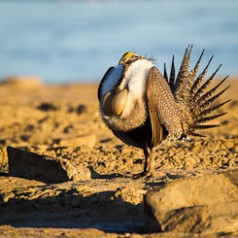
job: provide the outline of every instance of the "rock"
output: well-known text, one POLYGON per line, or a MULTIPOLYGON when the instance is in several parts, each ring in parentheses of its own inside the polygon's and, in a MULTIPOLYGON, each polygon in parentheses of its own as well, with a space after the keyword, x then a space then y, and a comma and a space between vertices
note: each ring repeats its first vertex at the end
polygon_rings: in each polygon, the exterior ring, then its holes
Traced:
POLYGON ((142 204, 141 203, 143 199, 143 195, 145 194, 145 190, 136 188, 135 187, 131 187, 125 186, 126 187, 121 187, 117 189, 114 196, 116 197, 114 198, 119 198, 126 202, 136 205, 142 204))
POLYGON ((162 188, 155 189, 147 193, 144 199, 144 203, 146 222, 146 230, 149 232, 163 232, 167 231, 174 232, 191 232, 195 233, 199 232, 232 232, 238 230, 238 170, 214 175, 206 175, 201 177, 190 179, 181 179, 167 184, 162 188))
POLYGON ((55 111, 59 109, 53 104, 48 102, 44 102, 42 103, 36 108, 42 111, 55 111))
POLYGON ((0 145, 0 173, 2 173, 3 171, 3 173, 7 171, 8 164, 7 161, 7 150, 5 145, 0 145))
POLYGON ((59 143, 60 146, 74 147, 78 147, 83 145, 84 146, 88 146, 89 148, 93 148, 96 142, 96 137, 93 133, 92 135, 88 135, 76 137, 73 138, 61 139, 59 143))
POLYGON ((85 167, 80 168, 75 165, 69 160, 62 158, 55 158, 30 152, 25 150, 20 149, 11 147, 8 147, 7 150, 8 154, 9 166, 9 175, 19 177, 30 179, 38 180, 46 182, 57 183, 73 180, 73 181, 86 180, 91 178, 91 174, 89 169, 85 167))
POLYGON ((82 104, 80 104, 76 109, 77 114, 81 114, 86 112, 87 110, 87 109, 86 105, 82 104))
POLYGON ((21 75, 23 76, 9 76, 5 78, 2 79, 0 83, 0 86, 7 86, 13 88, 19 89, 22 90, 32 90, 41 88, 43 86, 43 82, 42 79, 36 76, 27 76, 21 75))

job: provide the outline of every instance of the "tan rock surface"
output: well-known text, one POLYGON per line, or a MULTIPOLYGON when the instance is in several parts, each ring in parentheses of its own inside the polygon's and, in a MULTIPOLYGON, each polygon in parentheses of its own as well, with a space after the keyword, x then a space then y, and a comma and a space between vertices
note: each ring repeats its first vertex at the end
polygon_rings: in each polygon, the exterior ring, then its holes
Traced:
POLYGON ((151 232, 160 231, 172 231, 188 233, 215 232, 236 232, 238 229, 238 170, 228 172, 224 172, 219 174, 205 175, 201 177, 180 179, 167 183, 164 188, 159 188, 148 192, 145 198, 146 224, 147 230, 151 232))
MULTIPOLYGON (((0 85, 0 159, 2 175, 0 179, 0 236, 16 237, 21 236, 62 236, 77 237, 81 235, 94 237, 130 237, 142 237, 144 232, 143 196, 148 191, 155 187, 180 178, 194 178, 209 174, 215 174, 222 171, 228 171, 238 167, 238 97, 237 93, 238 81, 230 81, 232 87, 222 99, 233 98, 232 102, 220 110, 230 113, 218 119, 214 123, 222 123, 221 127, 212 129, 206 133, 209 137, 202 139, 195 139, 185 142, 177 142, 162 146, 157 150, 156 171, 153 178, 133 180, 129 177, 143 170, 143 153, 138 149, 124 145, 103 124, 98 115, 97 90, 97 85, 76 85, 40 86, 35 90, 20 90, 18 85, 0 85), (79 168, 86 168, 90 169, 91 178, 79 181, 71 181, 54 184, 43 181, 9 176, 7 172, 8 158, 6 151, 7 146, 20 147, 41 155, 69 160, 79 168), (80 143, 77 139, 85 137, 86 143, 80 143)), ((166 233, 157 235, 154 237, 191 237, 191 234, 183 234, 166 233)), ((222 234, 213 233, 208 237, 218 237, 222 234)), ((231 232, 230 237, 238 234, 231 232)))

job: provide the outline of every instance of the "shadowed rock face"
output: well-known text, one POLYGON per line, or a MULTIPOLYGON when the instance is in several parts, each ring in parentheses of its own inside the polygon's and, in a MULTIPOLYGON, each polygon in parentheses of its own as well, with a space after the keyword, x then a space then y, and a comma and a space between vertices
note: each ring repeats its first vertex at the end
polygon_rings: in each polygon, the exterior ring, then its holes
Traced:
POLYGON ((182 179, 166 184, 164 188, 150 191, 145 197, 146 230, 150 232, 164 231, 183 232, 185 233, 190 232, 229 232, 236 231, 238 227, 238 169, 231 172, 225 172, 220 174, 204 176, 192 179, 182 179))
POLYGON ((69 160, 62 158, 55 158, 47 156, 36 154, 23 149, 19 149, 11 147, 6 148, 8 152, 9 168, 9 175, 12 176, 43 181, 47 183, 58 183, 65 182, 71 180, 75 181, 82 180, 86 180, 91 178, 90 171, 85 167, 80 169, 69 160))

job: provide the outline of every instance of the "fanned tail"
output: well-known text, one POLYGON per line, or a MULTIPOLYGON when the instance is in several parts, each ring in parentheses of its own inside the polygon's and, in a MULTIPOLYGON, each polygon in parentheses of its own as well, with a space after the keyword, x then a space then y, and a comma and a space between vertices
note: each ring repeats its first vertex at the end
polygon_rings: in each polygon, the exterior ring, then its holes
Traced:
POLYGON ((164 77, 169 84, 170 88, 173 93, 175 92, 175 65, 174 60, 174 56, 173 54, 172 61, 170 75, 169 79, 168 77, 167 68, 166 69, 166 65, 164 62, 164 77))
POLYGON ((229 100, 231 99, 227 100, 226 101, 219 104, 215 106, 213 106, 205 110, 201 111, 199 115, 198 114, 199 118, 201 118, 209 114, 218 109, 227 103, 231 101, 229 100))
POLYGON ((214 120, 215 119, 228 113, 225 112, 223 113, 222 113, 212 116, 202 117, 199 119, 197 121, 198 124, 207 122, 208 121, 214 120))
POLYGON ((230 86, 230 85, 228 86, 220 92, 213 96, 214 97, 208 98, 207 99, 203 101, 204 102, 200 104, 201 109, 204 110, 208 108, 210 106, 211 106, 212 103, 227 90, 230 86))
POLYGON ((182 83, 183 85, 183 81, 188 79, 189 73, 190 62, 190 58, 192 50, 192 45, 190 46, 189 44, 188 48, 185 49, 185 51, 181 66, 180 65, 180 69, 176 80, 176 88, 179 87, 182 83))
POLYGON ((196 120, 193 127, 191 128, 191 132, 201 130, 207 129, 218 126, 220 125, 202 125, 202 124, 220 117, 226 114, 225 112, 214 115, 208 116, 212 113, 230 101, 231 100, 228 100, 217 105, 213 106, 213 104, 230 86, 230 85, 225 88, 218 93, 216 93, 219 87, 225 82, 228 77, 229 76, 226 77, 222 80, 215 86, 211 89, 207 91, 206 90, 208 86, 211 82, 219 69, 221 67, 220 65, 217 69, 207 81, 199 88, 197 90, 191 102, 192 106, 195 106, 196 110, 196 111, 192 110, 196 115, 196 120))
POLYGON ((168 76, 167 72, 166 63, 164 63, 164 77, 168 83, 168 76))
POLYGON ((204 135, 193 132, 190 132, 192 133, 188 134, 196 137, 207 137, 204 135))
MULTIPOLYGON (((195 81, 196 76, 198 72, 202 58, 205 51, 205 49, 203 49, 202 53, 200 55, 194 68, 194 69, 191 70, 191 72, 192 80, 195 81)), ((191 89, 192 91, 192 88, 191 89)))
MULTIPOLYGON (((214 78, 214 77, 220 68, 221 66, 220 64, 219 66, 216 70, 210 77, 197 91, 193 97, 193 101, 196 102, 200 100, 203 100, 205 95, 206 98, 206 94, 205 91, 209 86, 214 78)), ((213 91, 211 89, 208 93, 209 95, 209 92, 213 91)), ((219 84, 218 87, 220 86, 219 84)))
MULTIPOLYGON (((202 58, 205 51, 205 49, 202 51, 193 69, 190 70, 190 58, 193 46, 189 45, 186 49, 184 55, 180 69, 177 77, 175 82, 175 76, 173 76, 171 81, 171 75, 176 75, 171 73, 169 83, 171 89, 174 95, 177 102, 181 109, 181 123, 183 128, 187 128, 182 132, 185 134, 194 136, 205 137, 196 131, 203 130, 215 127, 220 125, 207 125, 203 123, 209 122, 226 114, 227 113, 221 112, 214 115, 209 115, 216 111, 231 100, 227 100, 219 104, 216 104, 216 101, 230 86, 225 87, 225 88, 218 91, 224 83, 227 80, 228 76, 223 79, 209 90, 208 89, 215 77, 218 71, 221 67, 221 64, 218 67, 210 77, 206 81, 205 79, 209 66, 213 58, 213 56, 210 58, 207 64, 201 73, 197 76, 202 58)), ((174 62, 172 64, 171 71, 175 72, 174 62)), ((168 75, 167 80, 168 82, 168 75)))
POLYGON ((176 73, 174 59, 174 54, 172 60, 172 65, 170 75, 169 84, 172 91, 173 93, 175 90, 175 75, 176 73))
POLYGON ((202 82, 203 82, 204 79, 207 72, 209 66, 213 58, 213 55, 208 62, 206 66, 202 72, 197 78, 192 86, 190 91, 191 95, 194 95, 200 87, 202 82))
POLYGON ((185 50, 184 56, 180 68, 178 75, 176 79, 175 86, 175 95, 177 99, 178 100, 185 101, 189 100, 190 94, 190 89, 193 82, 193 77, 190 77, 193 75, 189 72, 190 62, 190 58, 193 46, 191 44, 191 46, 189 45, 185 50))
POLYGON ((194 125, 193 125, 188 133, 192 135, 195 131, 207 129, 219 126, 220 125, 204 125, 202 124, 211 121, 224 115, 228 113, 225 112, 210 116, 210 114, 217 110, 224 105, 230 101, 231 100, 228 100, 214 106, 213 107, 213 103, 230 87, 230 85, 225 88, 219 92, 217 93, 216 93, 219 87, 225 82, 228 77, 229 76, 226 77, 222 80, 215 86, 211 89, 207 91, 206 90, 209 84, 210 84, 220 67, 220 65, 217 69, 207 81, 199 88, 197 90, 191 101, 190 108, 191 106, 191 110, 195 115, 196 120, 194 121, 194 125), (195 110, 193 109, 196 108, 195 110))

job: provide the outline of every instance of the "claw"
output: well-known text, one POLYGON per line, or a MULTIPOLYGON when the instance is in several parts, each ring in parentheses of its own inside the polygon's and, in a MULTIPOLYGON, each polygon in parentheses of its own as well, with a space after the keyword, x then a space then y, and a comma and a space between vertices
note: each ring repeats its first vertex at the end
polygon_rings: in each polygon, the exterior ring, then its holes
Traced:
POLYGON ((138 174, 135 174, 131 177, 134 179, 147 178, 151 178, 153 176, 151 172, 149 171, 144 171, 138 174))

